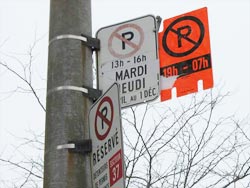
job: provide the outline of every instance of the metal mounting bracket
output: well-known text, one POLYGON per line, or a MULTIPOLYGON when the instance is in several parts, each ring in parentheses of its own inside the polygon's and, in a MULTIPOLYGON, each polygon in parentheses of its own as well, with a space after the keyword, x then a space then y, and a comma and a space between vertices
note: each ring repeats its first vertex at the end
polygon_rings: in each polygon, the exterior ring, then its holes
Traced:
POLYGON ((88 92, 87 93, 83 92, 82 94, 87 97, 91 98, 93 101, 94 102, 102 95, 102 91, 97 89, 92 88, 85 86, 82 87, 88 90, 88 92))
POLYGON ((91 152, 92 150, 92 140, 88 139, 84 140, 78 141, 69 141, 68 144, 59 145, 57 146, 57 150, 67 149, 69 153, 75 153, 86 154, 91 152))
POLYGON ((86 38, 87 39, 85 43, 85 41, 82 42, 87 45, 85 46, 91 47, 93 51, 94 50, 95 51, 96 50, 100 50, 100 40, 96 38, 91 37, 83 34, 81 34, 81 36, 86 38))
POLYGON ((157 26, 156 25, 157 29, 156 27, 158 33, 158 31, 159 31, 162 20, 163 19, 159 16, 156 16, 156 20, 157 24, 156 22, 157 26))

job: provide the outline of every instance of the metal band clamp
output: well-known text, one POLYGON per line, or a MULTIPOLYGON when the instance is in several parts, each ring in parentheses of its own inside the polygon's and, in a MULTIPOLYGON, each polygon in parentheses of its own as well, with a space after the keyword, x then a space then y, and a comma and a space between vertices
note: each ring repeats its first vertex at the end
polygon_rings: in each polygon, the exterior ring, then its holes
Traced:
POLYGON ((81 35, 81 36, 74 35, 70 34, 65 34, 63 35, 59 35, 53 38, 49 41, 49 45, 53 42, 57 40, 66 39, 72 39, 81 40, 83 43, 84 44, 89 47, 93 50, 99 50, 100 48, 100 40, 96 38, 93 38, 89 36, 82 34, 81 35))
POLYGON ((92 141, 89 139, 85 139, 87 140, 77 141, 71 141, 67 143, 69 144, 58 145, 56 149, 59 150, 66 149, 71 153, 78 153, 83 154, 90 153, 92 150, 92 141))
POLYGON ((57 87, 56 87, 52 89, 47 92, 47 96, 54 92, 64 90, 69 90, 82 92, 83 95, 87 97, 93 99, 91 100, 95 101, 100 97, 102 93, 101 90, 96 89, 84 86, 85 87, 71 86, 59 86, 57 87))

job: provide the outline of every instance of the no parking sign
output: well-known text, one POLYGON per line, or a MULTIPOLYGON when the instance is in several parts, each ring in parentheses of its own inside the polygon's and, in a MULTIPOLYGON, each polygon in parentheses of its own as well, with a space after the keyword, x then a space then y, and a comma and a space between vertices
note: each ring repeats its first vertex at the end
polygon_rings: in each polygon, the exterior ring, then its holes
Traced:
POLYGON ((119 83, 120 89, 120 100, 122 108, 129 107, 154 100, 159 97, 159 65, 157 43, 157 26, 155 17, 151 15, 147 15, 145 16, 109 26, 99 29, 96 36, 100 41, 100 51, 97 52, 97 63, 98 85, 99 89, 104 91, 108 88, 115 82, 119 83))
POLYGON ((104 188, 108 187, 112 188, 116 187, 123 188, 125 187, 124 174, 123 146, 121 124, 120 105, 118 84, 114 83, 101 98, 94 104, 90 110, 89 117, 90 133, 90 137, 92 141, 92 147, 91 160, 92 172, 93 188, 104 188))
POLYGON ((213 80, 211 56, 210 43, 207 7, 203 8, 164 20, 164 27, 163 31, 159 33, 159 48, 160 66, 161 88, 161 100, 164 101, 172 98, 172 88, 176 87, 178 97, 193 93, 198 91, 197 83, 201 80, 203 81, 203 89, 208 89, 213 87, 213 80), (174 83, 167 84, 171 81, 174 83))

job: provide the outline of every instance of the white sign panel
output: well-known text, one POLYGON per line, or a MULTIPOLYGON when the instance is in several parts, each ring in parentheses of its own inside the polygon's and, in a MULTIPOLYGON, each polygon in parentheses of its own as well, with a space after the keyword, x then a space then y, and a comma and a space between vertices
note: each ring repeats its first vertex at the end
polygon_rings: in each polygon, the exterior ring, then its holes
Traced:
POLYGON ((120 86, 120 100, 122 108, 131 106, 156 99, 159 95, 159 66, 157 44, 157 36, 156 21, 154 16, 150 15, 114 25, 102 28, 97 33, 97 37, 100 41, 101 46, 97 56, 98 68, 98 84, 100 89, 105 91, 111 85, 116 81, 120 86))
POLYGON ((124 169, 123 147, 122 136, 121 121, 119 95, 118 84, 113 84, 107 91, 92 107, 89 114, 90 136, 92 143, 92 151, 91 158, 92 172, 93 188, 125 188, 124 169))

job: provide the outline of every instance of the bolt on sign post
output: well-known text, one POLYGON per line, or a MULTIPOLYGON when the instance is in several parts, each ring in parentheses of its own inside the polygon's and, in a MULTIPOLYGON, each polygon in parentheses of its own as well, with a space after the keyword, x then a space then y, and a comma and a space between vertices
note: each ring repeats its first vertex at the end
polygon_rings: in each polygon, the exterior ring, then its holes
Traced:
POLYGON ((159 48, 161 91, 161 101, 167 100, 172 98, 172 88, 176 87, 177 97, 183 96, 198 91, 198 81, 203 80, 203 89, 213 88, 213 79, 211 57, 210 43, 207 8, 205 7, 200 9, 184 14, 168 19, 164 20, 164 27, 163 31, 159 33, 159 48))
POLYGON ((105 91, 108 88, 116 81, 120 86, 120 100, 122 108, 135 105, 156 99, 159 95, 159 68, 157 40, 157 26, 155 17, 151 15, 146 16, 102 28, 96 34, 97 38, 100 39, 100 50, 97 55, 98 73, 98 88, 105 91))
POLYGON ((92 178, 93 188, 125 188, 125 183, 123 151, 123 145, 121 123, 120 105, 118 84, 114 83, 106 92, 92 107, 89 114, 90 136, 92 140, 91 167, 92 165, 92 178))

